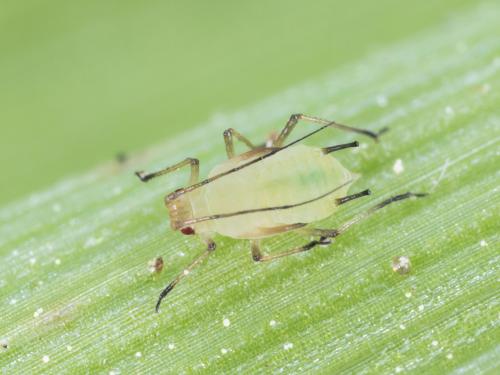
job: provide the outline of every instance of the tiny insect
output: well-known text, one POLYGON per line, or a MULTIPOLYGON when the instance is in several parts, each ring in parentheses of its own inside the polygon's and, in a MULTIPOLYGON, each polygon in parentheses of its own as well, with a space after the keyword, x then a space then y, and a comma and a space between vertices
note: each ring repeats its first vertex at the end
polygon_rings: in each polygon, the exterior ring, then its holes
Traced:
POLYGON ((369 195, 369 189, 348 195, 349 188, 359 176, 345 168, 331 154, 336 151, 359 146, 358 141, 321 148, 299 144, 303 140, 327 128, 334 128, 364 135, 378 141, 379 136, 388 129, 377 132, 353 127, 315 117, 299 114, 293 114, 281 132, 263 145, 255 145, 234 129, 227 129, 223 134, 228 160, 214 167, 206 179, 199 181, 199 159, 188 158, 174 165, 153 173, 135 172, 143 183, 186 166, 191 168, 189 186, 175 190, 164 198, 169 214, 171 228, 187 235, 198 235, 207 245, 206 250, 190 264, 161 292, 156 305, 157 313, 162 301, 175 286, 211 253, 217 248, 212 238, 215 233, 234 238, 250 240, 252 259, 258 263, 310 250, 319 245, 327 245, 353 225, 393 202, 413 197, 421 197, 426 194, 409 192, 384 200, 335 229, 323 229, 315 228, 309 225, 330 216, 342 205, 354 199, 369 195), (315 239, 301 246, 273 255, 263 255, 260 249, 260 239, 290 231, 295 231, 315 239), (285 144, 287 138, 300 120, 320 125, 319 128, 292 142, 285 144), (239 140, 251 150, 239 155, 235 155, 234 140, 239 140))

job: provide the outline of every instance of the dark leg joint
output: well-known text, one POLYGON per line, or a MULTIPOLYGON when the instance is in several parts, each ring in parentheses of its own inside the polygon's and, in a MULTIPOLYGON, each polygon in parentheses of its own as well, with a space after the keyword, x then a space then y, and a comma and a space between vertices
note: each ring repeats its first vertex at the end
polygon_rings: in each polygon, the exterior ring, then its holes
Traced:
POLYGON ((302 247, 301 251, 306 251, 310 250, 316 246, 322 244, 321 241, 322 240, 318 241, 314 240, 310 242, 302 247))
POLYGON ((331 238, 334 237, 334 236, 330 237, 320 237, 319 241, 318 241, 320 246, 326 246, 331 244, 332 242, 331 238))
POLYGON ((144 172, 142 171, 136 171, 135 174, 142 182, 146 182, 150 180, 153 177, 155 177, 151 174, 144 174, 144 172))
POLYGON ((260 262, 262 259, 262 254, 260 250, 260 244, 258 240, 253 240, 251 246, 251 253, 253 261, 258 262, 260 262))
POLYGON ((211 252, 214 251, 215 251, 216 247, 216 243, 213 241, 209 241, 211 242, 208 242, 207 250, 211 252))
POLYGON ((350 195, 348 195, 348 196, 336 199, 337 206, 348 202, 357 198, 358 198, 372 194, 370 193, 372 192, 368 189, 364 190, 364 191, 350 195))
POLYGON ((252 251, 252 257, 253 261, 257 262, 261 261, 262 257, 262 255, 261 254, 253 253, 252 251))
POLYGON ((377 132, 375 132, 367 130, 362 130, 358 132, 360 133, 369 136, 377 142, 379 141, 379 137, 385 133, 389 131, 389 129, 388 127, 384 127, 377 132))

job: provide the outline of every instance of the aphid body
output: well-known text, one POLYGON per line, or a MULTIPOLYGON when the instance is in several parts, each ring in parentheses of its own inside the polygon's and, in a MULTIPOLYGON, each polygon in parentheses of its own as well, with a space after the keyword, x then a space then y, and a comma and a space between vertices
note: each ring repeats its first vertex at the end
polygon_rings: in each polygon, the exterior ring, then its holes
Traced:
MULTIPOLYGON (((338 206, 337 199, 346 196, 348 189, 358 176, 346 170, 332 155, 325 153, 322 149, 303 145, 295 145, 272 156, 203 186, 197 189, 178 196, 167 197, 166 202, 170 215, 171 226, 175 230, 181 229, 184 223, 199 217, 207 217, 223 213, 252 211, 257 208, 273 208, 296 204, 300 205, 286 209, 277 209, 250 213, 212 220, 203 221, 189 226, 196 234, 218 233, 230 237, 244 239, 256 239, 274 235, 282 231, 282 229, 297 223, 311 223, 331 216, 338 206), (333 190, 337 189, 322 198, 318 198, 333 190)), ((213 177, 245 164, 252 160, 269 152, 269 149, 253 150, 228 160, 212 169, 208 177, 213 177)))

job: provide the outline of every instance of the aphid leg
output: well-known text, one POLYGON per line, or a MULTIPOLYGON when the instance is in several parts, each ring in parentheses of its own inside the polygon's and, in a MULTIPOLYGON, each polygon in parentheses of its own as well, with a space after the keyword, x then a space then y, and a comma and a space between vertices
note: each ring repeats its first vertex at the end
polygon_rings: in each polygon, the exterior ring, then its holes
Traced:
POLYGON ((166 286, 160 294, 155 308, 156 312, 159 312, 160 305, 162 301, 175 286, 179 283, 181 279, 189 274, 192 270, 194 268, 204 260, 211 253, 216 249, 216 244, 211 240, 207 240, 207 247, 205 251, 201 254, 186 268, 180 273, 177 276, 171 283, 166 286))
POLYGON ((233 128, 229 128, 224 131, 223 135, 225 143, 226 151, 227 155, 229 159, 233 158, 235 156, 234 145, 234 138, 243 143, 250 149, 255 149, 256 147, 248 139, 233 128))
POLYGON ((194 158, 186 158, 186 159, 174 165, 155 172, 146 174, 142 171, 135 172, 141 181, 146 182, 156 177, 173 172, 185 166, 190 165, 191 169, 190 184, 193 184, 197 182, 199 178, 199 160, 194 158))
POLYGON ((314 240, 302 246, 280 253, 273 255, 262 255, 260 249, 258 241, 254 240, 252 242, 252 258, 256 261, 267 261, 309 250, 318 245, 327 245, 331 243, 331 239, 337 237, 343 233, 353 225, 368 217, 380 209, 394 202, 414 197, 423 197, 428 194, 422 193, 415 193, 407 192, 407 193, 391 197, 374 206, 342 225, 336 229, 303 228, 299 230, 301 233, 314 236, 319 236, 319 240, 314 240))
POLYGON ((272 260, 290 255, 310 250, 311 249, 318 245, 327 244, 330 242, 325 242, 324 243, 325 239, 321 238, 318 240, 314 240, 302 246, 294 248, 284 252, 272 255, 262 255, 260 248, 260 242, 257 240, 252 240, 251 246, 252 252, 252 259, 257 262, 271 261, 272 260))
POLYGON ((343 233, 353 225, 363 220, 382 208, 394 202, 414 197, 420 198, 429 195, 426 193, 416 193, 409 192, 402 194, 393 196, 370 208, 366 211, 358 215, 349 221, 340 226, 336 231, 337 233, 335 237, 343 233))
MULTIPOLYGON (((340 226, 339 228, 331 230, 325 229, 305 228, 301 231, 306 232, 311 235, 317 235, 323 237, 323 243, 325 243, 331 238, 337 237, 343 233, 353 225, 372 215, 374 213, 384 207, 394 202, 406 199, 413 197, 423 197, 427 195, 426 193, 418 193, 406 192, 408 193, 393 196, 370 208, 366 211, 358 215, 349 221, 340 226)), ((359 196, 366 195, 365 191, 345 198, 355 197, 347 200, 351 200, 356 198, 359 196)), ((346 202, 342 202, 341 204, 346 202)))
POLYGON ((288 136, 293 130, 297 124, 299 120, 302 120, 317 124, 323 125, 327 125, 331 127, 336 128, 341 130, 353 132, 365 135, 370 137, 377 141, 379 136, 388 130, 387 128, 382 128, 379 132, 375 132, 368 130, 349 126, 337 123, 336 122, 302 114, 293 114, 290 118, 278 137, 274 144, 275 147, 281 147, 288 136))

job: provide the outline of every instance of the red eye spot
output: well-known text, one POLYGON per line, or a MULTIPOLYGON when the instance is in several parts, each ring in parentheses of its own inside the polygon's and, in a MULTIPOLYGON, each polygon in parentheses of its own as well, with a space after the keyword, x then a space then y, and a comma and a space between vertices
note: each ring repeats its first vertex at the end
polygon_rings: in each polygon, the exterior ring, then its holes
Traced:
POLYGON ((195 230, 191 227, 183 227, 181 230, 181 232, 185 235, 193 235, 195 234, 195 230))

